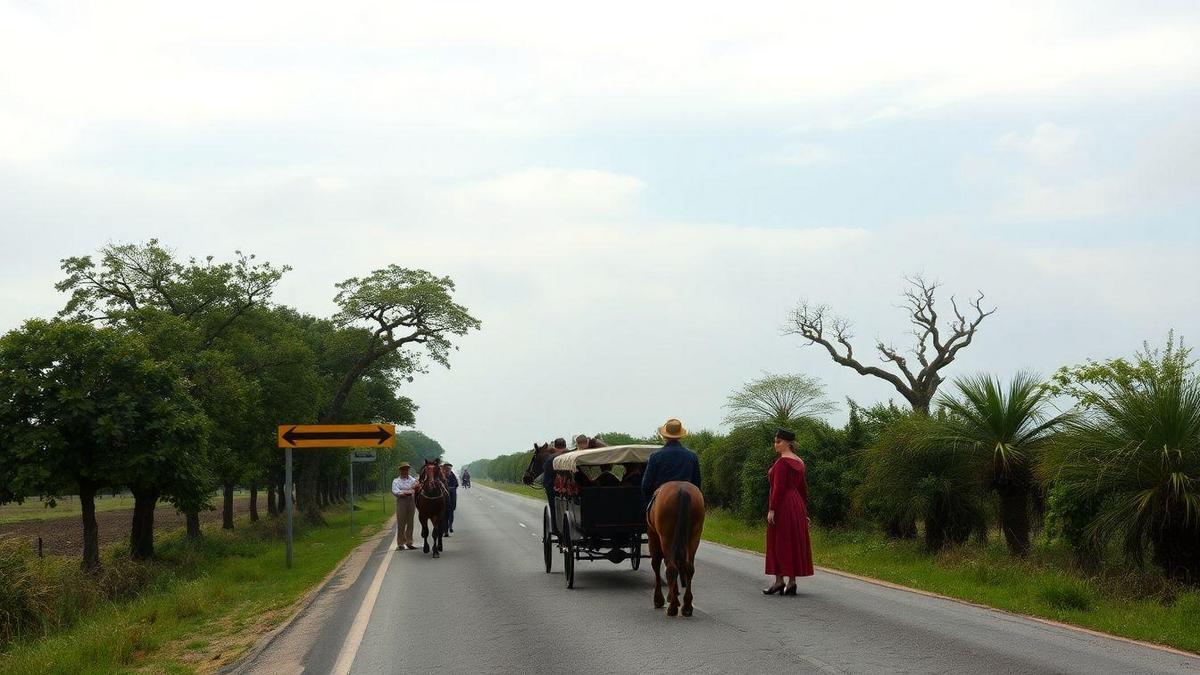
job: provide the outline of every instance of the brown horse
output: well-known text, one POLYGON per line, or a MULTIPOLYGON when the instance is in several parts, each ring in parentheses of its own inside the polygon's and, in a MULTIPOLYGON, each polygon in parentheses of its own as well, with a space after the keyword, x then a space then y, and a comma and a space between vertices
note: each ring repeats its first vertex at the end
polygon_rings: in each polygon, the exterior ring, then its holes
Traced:
POLYGON ((680 610, 678 591, 679 586, 686 588, 682 605, 682 616, 692 616, 693 606, 692 582, 695 556, 702 533, 705 511, 703 495, 695 485, 686 481, 671 481, 661 486, 647 515, 649 550, 656 579, 654 595, 654 608, 662 608, 664 604, 660 567, 665 558, 669 605, 667 616, 675 616, 680 610))
POLYGON ((440 470, 439 463, 434 460, 426 460, 419 475, 420 487, 415 499, 418 516, 421 523, 421 533, 423 540, 423 552, 429 553, 431 549, 429 540, 431 523, 433 540, 432 550, 434 558, 439 558, 443 547, 443 538, 449 494, 440 470))
POLYGON ((553 452, 553 448, 551 443, 546 443, 540 446, 534 442, 532 455, 522 478, 522 482, 527 485, 532 485, 534 480, 542 474, 545 461, 553 452))

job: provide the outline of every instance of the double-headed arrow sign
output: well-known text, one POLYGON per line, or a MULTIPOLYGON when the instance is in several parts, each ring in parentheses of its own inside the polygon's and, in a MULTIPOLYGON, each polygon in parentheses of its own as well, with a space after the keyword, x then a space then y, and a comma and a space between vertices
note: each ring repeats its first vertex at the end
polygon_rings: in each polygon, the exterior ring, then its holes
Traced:
POLYGON ((279 425, 278 430, 278 447, 288 448, 323 447, 349 447, 353 446, 390 447, 394 445, 395 437, 395 428, 393 424, 369 424, 367 425, 279 425))

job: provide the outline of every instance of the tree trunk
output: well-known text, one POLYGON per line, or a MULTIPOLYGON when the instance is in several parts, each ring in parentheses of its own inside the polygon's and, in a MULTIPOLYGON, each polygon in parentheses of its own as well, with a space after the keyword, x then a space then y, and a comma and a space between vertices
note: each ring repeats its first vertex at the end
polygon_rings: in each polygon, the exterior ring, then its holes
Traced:
POLYGON ((259 519, 257 506, 258 490, 257 483, 252 481, 250 485, 249 512, 249 518, 250 522, 257 522, 259 519))
POLYGON ((306 452, 301 464, 301 472, 296 497, 299 505, 307 522, 311 524, 324 524, 325 521, 321 513, 322 506, 319 495, 320 489, 320 476, 322 452, 316 451, 311 453, 306 452))
POLYGON ((134 510, 130 540, 130 550, 132 558, 136 560, 148 560, 154 556, 154 512, 159 496, 158 490, 153 488, 132 489, 134 497, 134 510))
POLYGON ((233 482, 227 481, 223 483, 223 509, 222 528, 228 530, 234 529, 234 488, 235 486, 233 482))
POLYGON ((999 515, 1002 529, 1010 554, 1019 557, 1024 557, 1028 554, 1030 546, 1030 496, 1028 488, 1020 485, 1001 485, 997 490, 999 497, 999 515))
POLYGON ((83 547, 82 568, 89 573, 97 573, 100 568, 98 541, 98 527, 95 516, 95 502, 96 486, 89 481, 80 480, 79 485, 79 499, 82 513, 83 533, 83 547))
POLYGON ((267 487, 267 493, 266 498, 268 513, 269 517, 276 517, 279 515, 280 511, 276 504, 276 496, 277 492, 276 487, 273 482, 268 482, 267 487))
POLYGON ((186 513, 186 535, 189 540, 199 540, 202 536, 199 517, 197 512, 186 513))

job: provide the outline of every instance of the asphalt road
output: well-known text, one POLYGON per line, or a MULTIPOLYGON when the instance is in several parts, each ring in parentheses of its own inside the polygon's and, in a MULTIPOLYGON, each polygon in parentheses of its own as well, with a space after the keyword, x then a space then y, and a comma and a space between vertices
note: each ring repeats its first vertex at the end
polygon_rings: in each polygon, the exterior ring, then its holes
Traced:
POLYGON ((528 673, 580 671, 592 673, 674 672, 735 673, 884 672, 1123 673, 1200 672, 1200 659, 826 573, 801 581, 799 597, 762 596, 757 589, 766 584, 761 556, 702 542, 694 585, 696 613, 692 618, 670 618, 652 607, 653 574, 646 560, 639 571, 605 561, 577 563, 575 590, 566 589, 559 555, 551 575, 542 571, 541 505, 530 499, 477 486, 460 492, 455 534, 445 541, 445 553, 437 561, 418 551, 395 552, 393 538, 383 539, 364 559, 361 571, 326 590, 319 602, 284 631, 285 635, 247 664, 249 672, 312 672, 397 673, 414 671, 528 673))

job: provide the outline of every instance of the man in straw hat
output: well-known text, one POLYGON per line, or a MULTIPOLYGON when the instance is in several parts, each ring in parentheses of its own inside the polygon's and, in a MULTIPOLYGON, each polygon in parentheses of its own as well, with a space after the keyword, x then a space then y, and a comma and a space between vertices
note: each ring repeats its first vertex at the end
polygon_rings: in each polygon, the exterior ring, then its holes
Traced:
POLYGON ((699 488, 701 484, 700 467, 697 455, 680 442, 688 433, 679 419, 671 418, 657 431, 664 442, 664 446, 649 457, 642 479, 642 492, 648 502, 652 502, 654 494, 661 485, 672 481, 689 481, 699 488))
POLYGON ((397 539, 397 550, 407 549, 412 550, 416 548, 413 544, 413 532, 415 509, 415 493, 419 486, 418 479, 410 475, 410 465, 406 460, 399 464, 399 476, 392 481, 392 492, 396 499, 397 539))

